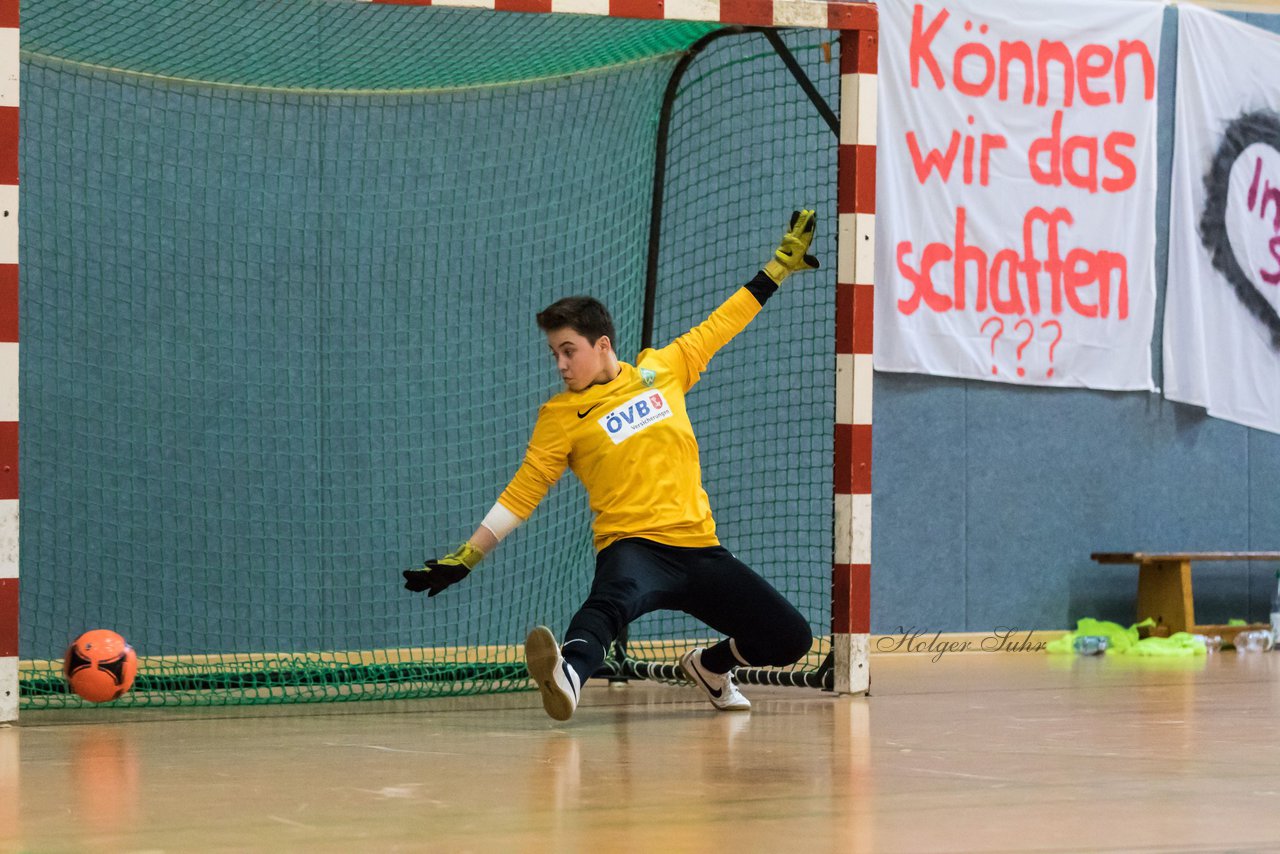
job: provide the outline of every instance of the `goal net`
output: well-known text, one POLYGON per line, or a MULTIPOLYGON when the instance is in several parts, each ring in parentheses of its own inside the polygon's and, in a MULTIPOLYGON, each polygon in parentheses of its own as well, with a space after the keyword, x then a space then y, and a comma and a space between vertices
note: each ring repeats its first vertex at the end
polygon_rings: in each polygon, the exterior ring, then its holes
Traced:
MULTIPOLYGON (((520 463, 538 405, 559 388, 533 314, 564 294, 591 293, 610 306, 628 362, 648 334, 659 345, 697 323, 760 268, 794 207, 820 210, 822 272, 792 279, 750 329, 720 354, 689 402, 723 543, 800 606, 819 636, 797 673, 820 667, 830 618, 836 139, 763 34, 717 37, 682 71, 663 157, 656 146, 664 96, 681 56, 717 25, 324 2, 185 4, 112 0, 94 6, 52 0, 24 9, 22 81, 22 470, 20 676, 23 708, 79 704, 62 683, 59 660, 70 639, 91 627, 118 630, 139 652, 139 679, 120 704, 213 704, 400 697, 519 690, 528 686, 518 642, 536 622, 562 630, 589 587, 594 560, 585 496, 572 476, 465 582, 432 599, 403 591, 399 574, 465 539, 520 463), (644 330, 656 169, 663 164, 652 330, 644 330)), ((663 663, 708 630, 677 615, 650 615, 632 627, 625 651, 629 661, 663 663)), ((830 104, 837 102, 838 66, 828 32, 791 31, 782 39, 830 104)))

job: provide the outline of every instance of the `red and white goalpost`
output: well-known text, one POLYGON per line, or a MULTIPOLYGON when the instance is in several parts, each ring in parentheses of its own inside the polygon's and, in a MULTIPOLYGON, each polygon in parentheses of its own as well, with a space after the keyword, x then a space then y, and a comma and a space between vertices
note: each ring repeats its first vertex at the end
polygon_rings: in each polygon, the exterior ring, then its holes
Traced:
MULTIPOLYGON (((398 5, 444 5, 514 12, 585 14, 630 18, 708 21, 748 26, 821 28, 839 31, 841 84, 838 168, 838 240, 834 452, 834 518, 830 625, 834 691, 853 694, 867 692, 870 624, 873 274, 874 267, 877 11, 874 4, 815 0, 445 0, 370 0, 398 5)), ((18 314, 19 0, 0 0, 0 299, 0 721, 14 720, 18 714, 18 517, 18 314)))
POLYGON ((0 0, 0 722, 16 719, 18 710, 18 505, 18 404, 19 400, 18 339, 19 302, 18 297, 18 203, 19 99, 19 0, 0 0))
POLYGON ((840 33, 841 99, 838 174, 838 257, 836 309, 836 416, 834 454, 834 502, 835 548, 832 578, 832 639, 835 668, 835 690, 839 693, 862 693, 869 688, 870 579, 871 565, 873 366, 875 218, 877 29, 874 13, 856 29, 846 29, 840 33))

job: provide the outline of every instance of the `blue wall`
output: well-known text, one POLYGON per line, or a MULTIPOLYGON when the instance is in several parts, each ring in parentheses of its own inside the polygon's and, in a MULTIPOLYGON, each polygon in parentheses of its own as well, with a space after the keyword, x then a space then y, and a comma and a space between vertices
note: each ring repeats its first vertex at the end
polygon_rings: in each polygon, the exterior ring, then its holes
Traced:
MULTIPOLYGON (((1280 550, 1280 436, 1206 417, 1202 409, 1171 402, 1156 394, 1039 389, 878 372, 875 383, 872 631, 893 633, 905 628, 980 632, 1002 627, 1049 629, 1071 627, 1080 616, 1132 622, 1137 572, 1131 567, 1098 566, 1088 559, 1093 551, 1182 550, 1280 550)), ((1157 237, 1157 312, 1153 351, 1157 386, 1161 382, 1162 322, 1168 253, 1169 179, 1172 157, 1177 31, 1176 11, 1166 9, 1159 98, 1157 237)), ((1223 622, 1232 617, 1265 620, 1277 565, 1217 564, 1195 571, 1196 615, 1201 622, 1223 622)), ((1280 16, 1235 15, 1266 30, 1280 31, 1280 16)))

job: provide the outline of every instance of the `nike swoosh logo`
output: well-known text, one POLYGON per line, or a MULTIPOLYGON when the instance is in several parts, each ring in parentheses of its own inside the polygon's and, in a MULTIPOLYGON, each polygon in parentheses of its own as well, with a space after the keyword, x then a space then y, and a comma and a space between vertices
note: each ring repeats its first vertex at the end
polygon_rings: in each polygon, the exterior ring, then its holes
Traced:
MULTIPOLYGON (((573 680, 569 674, 569 667, 567 663, 562 663, 562 669, 565 674, 567 683, 572 690, 574 686, 573 680)), ((580 699, 578 690, 573 691, 575 704, 580 699)))
POLYGON ((710 695, 717 699, 720 699, 722 695, 722 690, 718 689, 713 689, 701 676, 695 669, 694 674, 710 695))
POLYGON ((579 411, 577 415, 579 419, 583 419, 588 415, 596 408, 602 404, 602 402, 600 402, 590 407, 585 411, 579 411))

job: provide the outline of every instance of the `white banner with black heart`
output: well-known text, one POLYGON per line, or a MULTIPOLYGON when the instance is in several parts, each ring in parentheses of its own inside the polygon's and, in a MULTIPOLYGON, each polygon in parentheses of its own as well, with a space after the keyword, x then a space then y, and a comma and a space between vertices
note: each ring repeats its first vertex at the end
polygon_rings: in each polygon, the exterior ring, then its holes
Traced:
POLYGON ((1164 329, 1164 392, 1168 398, 1205 407, 1212 416, 1280 434, 1280 73, 1261 73, 1261 69, 1280 69, 1280 36, 1202 9, 1183 4, 1180 8, 1175 137, 1171 195, 1169 268, 1164 329))

